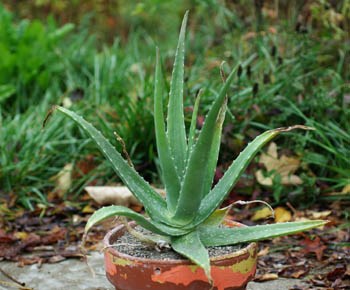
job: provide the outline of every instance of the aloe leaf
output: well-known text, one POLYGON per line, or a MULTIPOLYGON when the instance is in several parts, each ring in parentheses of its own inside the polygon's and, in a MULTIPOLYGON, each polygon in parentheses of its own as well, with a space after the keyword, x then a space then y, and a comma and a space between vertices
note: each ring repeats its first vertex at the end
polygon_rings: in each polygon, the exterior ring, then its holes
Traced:
POLYGON ((175 214, 173 219, 184 224, 191 222, 196 215, 201 202, 203 198, 210 190, 214 175, 218 156, 221 137, 222 126, 225 116, 227 99, 226 94, 235 75, 236 69, 233 69, 206 117, 204 125, 200 133, 189 159, 175 214))
POLYGON ((240 154, 225 173, 224 175, 216 185, 210 192, 207 196, 205 196, 197 213, 194 221, 189 226, 193 227, 199 224, 209 217, 212 212, 221 204, 227 195, 231 190, 238 180, 240 176, 244 171, 250 162, 255 156, 260 149, 267 143, 276 136, 283 132, 287 132, 298 128, 306 130, 309 130, 313 128, 300 125, 296 125, 290 127, 284 128, 280 128, 272 130, 267 131, 263 133, 254 139, 240 154))
POLYGON ((318 220, 311 220, 309 221, 304 221, 280 223, 273 224, 252 226, 246 227, 227 228, 211 227, 200 227, 199 230, 201 240, 205 246, 221 246, 230 245, 247 242, 257 241, 271 238, 281 236, 292 234, 300 232, 325 225, 328 221, 318 220))
POLYGON ((186 234, 186 231, 184 230, 173 228, 153 221, 145 218, 144 216, 140 214, 135 212, 127 207, 121 206, 111 205, 113 206, 103 207, 96 211, 89 219, 85 227, 85 234, 95 225, 99 223, 108 218, 118 216, 122 216, 130 218, 138 224, 144 228, 153 232, 154 233, 167 236, 177 236, 186 234))
POLYGON ((144 206, 147 212, 152 219, 167 222, 168 220, 166 204, 165 200, 157 193, 152 188, 122 157, 121 155, 99 131, 88 122, 75 113, 62 107, 57 106, 56 109, 72 119, 74 121, 86 132, 87 132, 103 154, 111 163, 115 171, 124 183, 144 206))
POLYGON ((190 129, 188 137, 188 147, 187 158, 189 158, 193 145, 195 142, 195 136, 197 121, 199 106, 201 98, 202 93, 202 89, 198 94, 196 98, 192 114, 191 121, 190 129))
POLYGON ((207 159, 207 163, 205 172, 205 176, 203 178, 203 186, 202 193, 203 197, 209 193, 212 186, 218 160, 219 153, 221 141, 222 132, 222 128, 226 113, 227 105, 227 97, 225 100, 218 117, 216 125, 216 129, 213 133, 210 147, 208 152, 207 159))
POLYGON ((188 10, 183 19, 178 42, 173 69, 169 95, 167 125, 167 135, 173 159, 176 160, 176 165, 177 173, 181 181, 184 174, 185 169, 186 155, 187 149, 183 107, 184 67, 185 34, 188 15, 188 10))
POLYGON ((203 268, 206 275, 211 282, 210 267, 210 261, 208 251, 204 246, 199 237, 198 231, 194 231, 180 237, 176 237, 171 239, 171 244, 173 249, 180 254, 186 257, 193 262, 202 268, 203 268))
POLYGON ((219 209, 216 209, 201 225, 200 223, 200 227, 205 227, 209 226, 211 227, 216 226, 214 227, 221 225, 226 217, 228 213, 231 208, 231 206, 227 206, 227 207, 219 209))
POLYGON ((180 183, 179 178, 177 174, 173 158, 171 157, 169 145, 166 135, 163 111, 163 78, 159 53, 158 47, 157 49, 157 56, 156 65, 155 80, 154 103, 154 113, 155 129, 157 146, 161 169, 166 191, 167 201, 168 208, 170 212, 174 212, 178 198, 180 190, 180 183))

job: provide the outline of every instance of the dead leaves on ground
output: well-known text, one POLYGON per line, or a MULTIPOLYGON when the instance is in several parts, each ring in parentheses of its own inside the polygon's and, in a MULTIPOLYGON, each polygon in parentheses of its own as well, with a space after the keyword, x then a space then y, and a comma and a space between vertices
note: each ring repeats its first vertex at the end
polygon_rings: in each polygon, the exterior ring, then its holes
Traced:
MULTIPOLYGON (((275 222, 279 223, 280 222, 287 222, 292 220, 292 213, 284 207, 278 206, 280 207, 275 208, 274 211, 274 216, 275 222)), ((256 221, 265 219, 270 217, 271 216, 271 212, 269 208, 265 207, 263 207, 263 208, 256 211, 255 212, 251 219, 252 221, 256 221)))
POLYGON ((22 266, 37 263, 41 264, 45 262, 52 263, 60 261, 66 258, 78 258, 82 257, 77 244, 73 244, 80 239, 81 232, 78 236, 74 231, 75 229, 68 225, 64 225, 58 218, 45 217, 41 219, 26 213, 23 217, 19 217, 10 223, 7 222, 5 227, 8 230, 0 229, 0 260, 4 259, 9 260, 16 261, 22 266))
POLYGON ((297 279, 295 289, 303 290, 310 289, 350 289, 350 250, 349 246, 350 234, 348 228, 338 228, 334 227, 322 230, 316 228, 310 232, 291 236, 277 238, 271 241, 261 242, 262 249, 259 253, 258 268, 255 281, 260 282, 276 279, 280 277, 297 279))
MULTIPOLYGON (((49 205, 41 205, 31 212, 26 211, 20 207, 16 207, 11 198, 6 198, 0 199, 0 245, 0 261, 5 259, 18 262, 20 266, 28 265, 36 263, 40 264, 45 263, 54 263, 59 262, 67 258, 80 258, 83 256, 80 248, 80 245, 85 225, 90 215, 100 207, 87 193, 81 195, 78 201, 63 201, 58 197, 57 192, 48 195, 48 199, 49 205)), ((106 232, 118 222, 111 219, 95 227, 89 234, 86 245, 87 250, 98 250, 102 249, 102 241, 106 232)), ((136 200, 129 204, 132 209, 139 212, 142 212, 142 207, 136 200)), ((106 191, 104 187, 100 188, 91 187, 95 195, 103 195, 106 191)), ((120 187, 117 187, 117 192, 120 192, 120 187)), ((112 187, 114 191, 116 187, 112 187)))
MULTIPOLYGON (((80 213, 80 208, 76 207, 68 202, 64 202, 44 209, 38 208, 32 212, 24 212, 22 209, 18 209, 18 213, 7 216, 5 211, 0 214, 0 261, 5 259, 18 262, 19 266, 29 265, 36 263, 40 264, 45 263, 55 263, 63 260, 67 258, 82 258, 79 246, 84 229, 88 216, 80 213), (76 218, 78 212, 79 219, 76 218)), ((103 235, 96 236, 96 244, 100 240, 103 235)), ((16 213, 16 208, 11 210, 16 213)))
MULTIPOLYGON (((322 229, 315 229, 305 233, 284 237, 279 237, 270 241, 260 242, 261 249, 259 253, 258 270, 255 279, 256 282, 262 282, 276 279, 281 277, 288 278, 295 278, 297 285, 293 289, 297 290, 316 289, 350 289, 350 248, 350 238, 349 223, 344 218, 344 213, 349 204, 345 201, 338 201, 330 204, 321 204, 315 205, 313 209, 303 210, 298 210, 294 208, 289 204, 275 208, 275 222, 282 221, 286 221, 316 219, 326 219, 330 221, 328 225, 322 229)), ((270 210, 263 208, 257 211, 251 216, 248 215, 246 218, 260 223, 270 216, 270 210)))
POLYGON ((274 180, 278 175, 280 178, 280 183, 284 185, 301 185, 303 182, 301 178, 294 174, 300 166, 300 160, 295 157, 287 157, 286 155, 282 155, 278 158, 277 146, 275 142, 271 142, 268 148, 267 153, 262 153, 259 160, 259 163, 263 164, 267 172, 267 177, 263 170, 258 170, 255 174, 257 180, 261 185, 270 186, 274 185, 274 180))
POLYGON ((313 253, 315 254, 318 261, 321 261, 323 257, 324 253, 324 251, 328 248, 320 238, 321 237, 317 236, 313 239, 311 239, 307 236, 305 236, 305 240, 304 238, 299 244, 301 245, 301 252, 305 254, 313 253))

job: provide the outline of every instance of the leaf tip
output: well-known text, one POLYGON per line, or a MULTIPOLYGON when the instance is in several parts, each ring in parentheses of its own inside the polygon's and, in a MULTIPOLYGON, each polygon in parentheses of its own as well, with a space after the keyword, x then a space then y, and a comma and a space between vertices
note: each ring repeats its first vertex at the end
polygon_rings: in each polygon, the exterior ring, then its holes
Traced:
POLYGON ((293 130, 296 129, 309 130, 307 131, 313 130, 317 130, 313 127, 311 127, 303 125, 292 125, 294 126, 283 127, 275 129, 274 131, 279 132, 288 132, 293 130))
POLYGON ((181 32, 184 33, 185 33, 185 29, 187 24, 189 12, 189 10, 186 10, 185 14, 184 15, 181 27, 181 32))
POLYGON ((48 122, 50 118, 54 112, 59 106, 57 105, 53 105, 48 111, 43 121, 42 125, 42 129, 44 129, 44 128, 48 122))

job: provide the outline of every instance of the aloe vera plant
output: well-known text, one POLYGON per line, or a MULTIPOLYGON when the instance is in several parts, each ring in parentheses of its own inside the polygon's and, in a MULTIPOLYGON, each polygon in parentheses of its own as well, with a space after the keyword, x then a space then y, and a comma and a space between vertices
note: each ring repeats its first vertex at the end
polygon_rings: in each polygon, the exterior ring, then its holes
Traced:
POLYGON ((224 121, 227 103, 227 92, 236 74, 236 68, 229 74, 218 95, 207 114, 205 122, 200 132, 196 133, 195 124, 197 116, 199 100, 197 100, 193 112, 191 125, 187 135, 184 121, 183 104, 183 88, 185 32, 188 12, 186 13, 182 24, 176 53, 171 81, 166 122, 164 117, 163 106, 163 99, 165 95, 160 57, 157 49, 156 60, 154 96, 154 117, 157 147, 166 194, 166 198, 162 197, 146 182, 97 129, 74 112, 62 107, 55 107, 58 111, 69 117, 88 133, 104 155, 111 163, 117 174, 139 201, 143 203, 148 218, 123 206, 109 206, 99 209, 90 217, 85 228, 86 234, 93 225, 113 216, 123 216, 133 220, 142 227, 156 234, 155 236, 168 242, 175 251, 186 257, 203 268, 210 280, 210 260, 206 247, 230 245, 244 242, 255 241, 302 231, 323 225, 325 221, 320 220, 284 223, 238 228, 227 228, 220 226, 229 210, 218 209, 221 204, 249 163, 260 149, 273 138, 281 133, 297 128, 308 129, 303 126, 295 126, 267 131, 255 138, 240 154, 232 164, 218 183, 212 189, 212 183, 219 152, 222 127, 224 121))

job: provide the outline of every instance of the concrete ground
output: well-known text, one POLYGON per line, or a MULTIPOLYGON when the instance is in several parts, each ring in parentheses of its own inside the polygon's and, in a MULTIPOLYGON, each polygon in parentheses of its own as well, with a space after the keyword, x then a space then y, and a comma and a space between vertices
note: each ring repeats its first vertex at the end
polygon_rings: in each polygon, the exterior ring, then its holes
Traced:
MULTIPOLYGON (((98 252, 93 252, 88 260, 90 265, 96 273, 94 278, 86 263, 79 260, 71 259, 63 261, 59 263, 51 264, 43 264, 40 268, 36 265, 27 266, 22 268, 17 267, 16 263, 6 262, 0 262, 0 268, 9 274, 18 281, 24 282, 29 289, 38 290, 63 290, 67 289, 72 290, 114 290, 106 279, 103 264, 103 256, 98 252)), ((289 289, 301 281, 294 279, 280 279, 261 283, 252 282, 248 284, 247 290, 280 290, 289 289)), ((4 286, 4 282, 11 282, 0 273, 0 290, 17 289, 22 289, 17 287, 4 286)))

